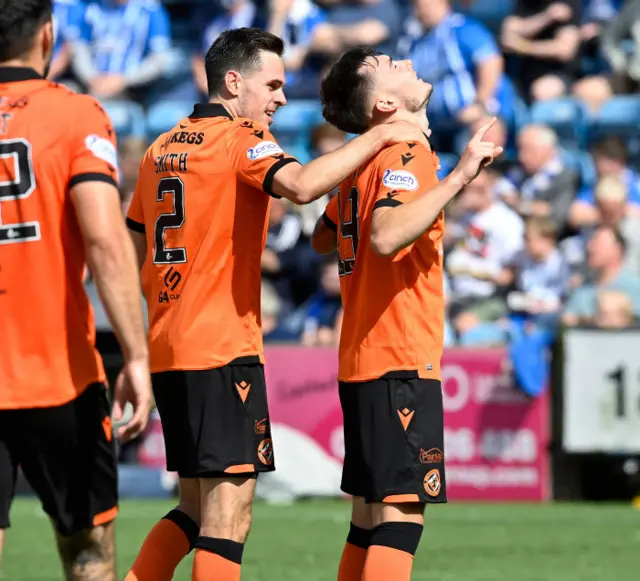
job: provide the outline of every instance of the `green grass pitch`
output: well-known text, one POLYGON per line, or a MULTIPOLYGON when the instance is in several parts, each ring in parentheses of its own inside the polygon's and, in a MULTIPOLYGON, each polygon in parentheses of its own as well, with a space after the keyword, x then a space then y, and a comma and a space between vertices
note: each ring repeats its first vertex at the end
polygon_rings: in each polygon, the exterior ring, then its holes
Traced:
MULTIPOLYGON (((628 505, 511 504, 491 505, 453 503, 427 509, 427 523, 415 564, 413 581, 637 581, 640 577, 640 512, 628 505)), ((286 506, 278 506, 258 503, 255 508, 252 534, 245 553, 243 581, 335 581, 335 574, 349 520, 349 504, 344 501, 309 501, 286 506)), ((45 581, 62 579, 48 522, 35 500, 20 499, 15 502, 12 513, 13 525, 6 536, 2 581, 45 581)), ((157 518, 165 514, 172 505, 166 501, 129 500, 122 502, 117 532, 118 563, 121 580, 132 561, 144 537, 157 518)), ((174 578, 177 581, 190 580, 191 558, 182 563, 174 578)))

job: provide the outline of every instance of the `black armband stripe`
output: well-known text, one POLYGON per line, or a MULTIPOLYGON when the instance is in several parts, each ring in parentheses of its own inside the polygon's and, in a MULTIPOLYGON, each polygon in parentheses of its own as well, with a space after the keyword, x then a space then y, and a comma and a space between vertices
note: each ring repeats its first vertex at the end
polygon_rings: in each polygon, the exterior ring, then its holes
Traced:
POLYGON ((136 221, 132 220, 131 218, 127 217, 126 220, 126 224, 129 229, 136 232, 143 234, 145 233, 145 225, 136 221))
POLYGON ((333 231, 337 233, 337 225, 334 221, 330 219, 328 215, 327 215, 325 211, 322 216, 323 221, 326 226, 333 231))
POLYGON ((96 172, 88 172, 84 173, 78 174, 72 177, 69 182, 69 190, 80 183, 91 182, 101 182, 110 184, 117 188, 118 185, 115 179, 110 175, 102 173, 96 172))
POLYGON ((375 209, 382 207, 396 207, 404 204, 402 201, 392 198, 385 198, 379 200, 375 203, 374 208, 375 209))
POLYGON ((276 194, 274 194, 272 190, 273 182, 275 175, 281 168, 291 163, 300 163, 297 159, 291 157, 285 158, 279 160, 270 167, 265 176, 262 187, 264 192, 275 198, 281 198, 276 194))

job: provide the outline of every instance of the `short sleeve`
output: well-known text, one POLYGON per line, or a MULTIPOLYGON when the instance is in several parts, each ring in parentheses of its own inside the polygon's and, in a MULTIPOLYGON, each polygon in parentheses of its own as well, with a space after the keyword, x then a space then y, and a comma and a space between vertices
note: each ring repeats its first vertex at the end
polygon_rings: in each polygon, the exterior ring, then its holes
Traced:
POLYGON ((385 207, 394 207, 410 201, 418 197, 438 184, 437 172, 438 162, 436 156, 423 145, 416 143, 406 143, 393 146, 382 156, 379 165, 379 171, 374 208, 385 207))
POLYGON ((118 186, 118 170, 116 142, 116 135, 110 119, 102 107, 94 98, 83 95, 73 94, 74 102, 70 103, 70 107, 74 112, 74 117, 77 121, 70 138, 70 180, 69 187, 73 187, 79 183, 89 181, 102 181, 118 186))
POLYGON ((467 20, 464 26, 460 28, 458 36, 461 49, 464 55, 477 66, 487 60, 500 54, 498 47, 491 33, 481 23, 471 20, 467 20))
POLYGON ((250 187, 262 190, 267 194, 277 197, 273 192, 272 188, 275 175, 283 167, 291 163, 300 163, 294 158, 286 154, 278 144, 274 136, 260 125, 250 121, 243 121, 241 126, 233 133, 229 145, 231 157, 237 170, 238 179, 250 187))
POLYGON ((335 232, 337 232, 337 230, 339 219, 339 196, 334 196, 328 203, 322 216, 325 225, 335 232))
POLYGON ((160 4, 156 4, 151 10, 149 18, 148 43, 150 53, 160 53, 169 50, 171 45, 170 23, 168 13, 165 7, 160 4))

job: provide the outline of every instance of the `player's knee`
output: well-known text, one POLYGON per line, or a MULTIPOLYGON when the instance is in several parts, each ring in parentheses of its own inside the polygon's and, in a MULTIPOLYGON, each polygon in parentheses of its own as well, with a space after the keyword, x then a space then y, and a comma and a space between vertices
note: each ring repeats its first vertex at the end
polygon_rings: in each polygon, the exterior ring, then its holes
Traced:
POLYGON ((68 579, 75 581, 84 581, 92 579, 100 579, 104 581, 115 581, 116 577, 115 564, 115 552, 114 525, 113 521, 106 524, 75 532, 68 535, 57 534, 57 541, 60 554, 68 579))
POLYGON ((558 98, 564 95, 566 91, 566 86, 564 81, 559 77, 552 75, 547 75, 536 80, 531 87, 531 95, 534 101, 543 101, 558 98))
POLYGON ((253 490, 255 486, 255 480, 249 479, 243 483, 225 482, 217 486, 213 494, 203 496, 205 502, 202 508, 201 536, 229 539, 243 544, 249 535, 252 519, 252 510, 253 490))
POLYGON ((360 497, 354 497, 352 505, 352 516, 351 520, 352 524, 361 529, 368 530, 373 529, 373 523, 371 510, 371 506, 366 503, 364 498, 360 497))

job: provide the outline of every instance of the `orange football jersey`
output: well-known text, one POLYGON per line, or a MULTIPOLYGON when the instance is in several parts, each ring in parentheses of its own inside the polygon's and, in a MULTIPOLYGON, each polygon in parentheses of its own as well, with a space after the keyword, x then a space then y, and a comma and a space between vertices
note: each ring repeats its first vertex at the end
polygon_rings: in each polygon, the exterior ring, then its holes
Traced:
POLYGON ((61 405, 77 397, 88 385, 105 379, 102 361, 95 348, 95 330, 93 312, 82 283, 85 264, 83 241, 69 195, 70 188, 79 183, 89 181, 103 181, 117 186, 117 167, 115 135, 108 117, 94 98, 74 93, 66 88, 43 79, 29 68, 0 67, 0 338, 2 345, 0 359, 0 409, 43 407, 61 405))
POLYGON ((196 105, 192 115, 155 141, 142 160, 139 178, 129 211, 128 224, 131 229, 146 234, 147 254, 142 271, 142 285, 148 306, 151 371, 203 369, 220 367, 240 358, 263 359, 260 311, 261 259, 266 239, 272 182, 276 172, 285 165, 297 161, 284 153, 268 130, 248 119, 234 119, 221 104, 196 105))
POLYGON ((410 246, 391 257, 382 257, 373 251, 370 241, 374 209, 385 206, 394 207, 426 194, 437 184, 438 158, 421 143, 404 143, 385 149, 341 185, 339 193, 328 205, 324 217, 325 222, 336 231, 344 315, 339 348, 339 380, 349 382, 373 380, 392 372, 403 372, 423 378, 440 379, 440 361, 443 349, 444 315, 442 242, 444 223, 443 211, 427 232, 410 246))

